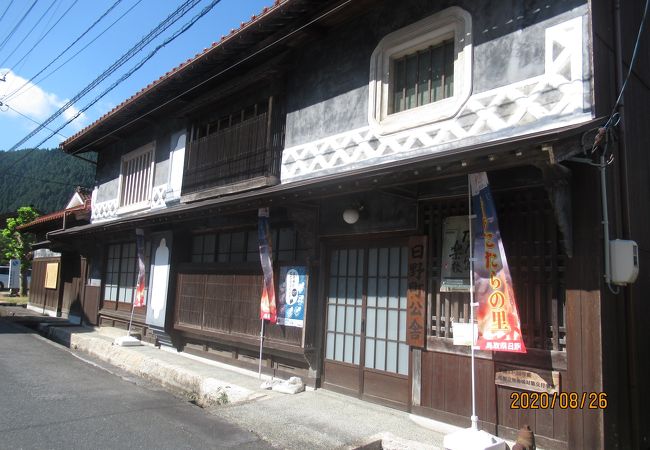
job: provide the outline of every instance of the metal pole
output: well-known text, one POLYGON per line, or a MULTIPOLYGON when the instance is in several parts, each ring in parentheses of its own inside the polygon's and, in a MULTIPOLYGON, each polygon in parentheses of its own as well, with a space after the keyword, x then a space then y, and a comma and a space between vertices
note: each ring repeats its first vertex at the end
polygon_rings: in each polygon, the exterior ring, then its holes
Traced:
POLYGON ((470 321, 472 329, 471 356, 471 383, 472 405, 471 426, 472 430, 478 431, 478 417, 476 413, 475 373, 475 326, 474 309, 477 305, 474 301, 474 284, 473 269, 474 265, 473 252, 473 248, 474 240, 472 232, 472 223, 474 216, 472 213, 472 195, 470 178, 468 174, 468 208, 470 244, 469 249, 470 273, 470 321))
POLYGON ((135 301, 133 301, 132 304, 132 308, 130 317, 128 330, 127 332, 127 336, 130 336, 132 321, 134 313, 134 307, 135 301))
POLYGON ((601 196, 603 215, 604 254, 605 280, 610 289, 611 277, 610 246, 608 209, 606 169, 605 157, 603 153, 600 158, 600 166, 601 196))
POLYGON ((261 379, 262 361, 263 340, 264 328, 264 324, 265 320, 263 319, 262 318, 261 323, 260 341, 259 362, 258 375, 259 379, 261 379))

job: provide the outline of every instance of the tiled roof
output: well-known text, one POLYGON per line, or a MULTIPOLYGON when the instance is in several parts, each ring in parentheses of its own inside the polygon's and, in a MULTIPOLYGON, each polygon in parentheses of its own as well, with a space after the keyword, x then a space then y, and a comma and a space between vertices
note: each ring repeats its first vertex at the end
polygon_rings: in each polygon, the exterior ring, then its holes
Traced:
POLYGON ((263 8, 259 14, 253 15, 249 21, 241 23, 238 29, 231 29, 229 34, 221 36, 219 41, 213 42, 211 46, 206 48, 201 52, 181 63, 115 107, 110 111, 102 116, 94 122, 63 141, 59 146, 63 148, 102 122, 114 115, 128 105, 143 97, 163 82, 179 74, 193 63, 204 57, 212 51, 238 36, 238 35, 258 22, 275 9, 293 0, 275 0, 273 5, 263 8))
POLYGON ((62 218, 67 215, 77 212, 90 212, 91 208, 91 200, 90 196, 85 193, 79 192, 79 193, 84 199, 84 204, 71 208, 58 211, 45 215, 41 216, 37 218, 31 222, 18 226, 16 230, 26 230, 40 224, 57 220, 62 218))

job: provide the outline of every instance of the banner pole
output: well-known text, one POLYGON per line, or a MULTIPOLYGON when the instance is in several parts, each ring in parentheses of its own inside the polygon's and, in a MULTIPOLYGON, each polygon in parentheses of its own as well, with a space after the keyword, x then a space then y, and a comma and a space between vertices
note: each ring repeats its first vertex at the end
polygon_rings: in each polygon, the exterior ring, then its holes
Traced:
POLYGON ((259 379, 261 379, 262 361, 263 340, 264 327, 264 323, 265 321, 263 318, 261 321, 260 343, 259 360, 258 375, 259 379))
POLYGON ((474 301, 474 284, 473 269, 474 265, 473 252, 473 248, 474 240, 472 232, 472 224, 473 220, 472 207, 472 197, 470 177, 468 174, 468 210, 470 243, 469 250, 470 274, 470 321, 472 330, 471 353, 471 384, 472 404, 471 427, 474 430, 478 431, 478 417, 476 413, 475 372, 475 344, 476 336, 474 309, 476 305, 474 301))
POLYGON ((127 332, 127 336, 130 336, 132 321, 134 313, 135 303, 135 298, 134 301, 132 303, 132 308, 130 317, 128 330, 127 332))

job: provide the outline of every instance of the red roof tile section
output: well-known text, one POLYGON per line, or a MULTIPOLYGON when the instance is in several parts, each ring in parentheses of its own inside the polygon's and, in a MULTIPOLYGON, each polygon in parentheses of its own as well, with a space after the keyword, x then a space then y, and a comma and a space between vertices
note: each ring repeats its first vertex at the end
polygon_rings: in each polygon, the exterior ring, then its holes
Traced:
POLYGON ((68 138, 59 145, 62 148, 81 136, 129 104, 142 97, 157 85, 175 75, 180 71, 201 58, 216 48, 221 46, 260 20, 272 11, 292 0, 275 0, 273 6, 265 7, 258 15, 253 15, 249 21, 241 23, 239 29, 231 29, 229 35, 223 35, 218 42, 213 42, 211 46, 206 48, 201 52, 183 62, 160 77, 124 101, 102 116, 94 122, 68 138))
POLYGON ((45 215, 41 216, 29 223, 21 225, 16 228, 19 230, 23 230, 42 223, 52 221, 63 218, 64 216, 69 215, 76 212, 89 212, 91 209, 91 198, 85 193, 79 193, 84 199, 84 204, 76 206, 71 208, 58 211, 45 215))

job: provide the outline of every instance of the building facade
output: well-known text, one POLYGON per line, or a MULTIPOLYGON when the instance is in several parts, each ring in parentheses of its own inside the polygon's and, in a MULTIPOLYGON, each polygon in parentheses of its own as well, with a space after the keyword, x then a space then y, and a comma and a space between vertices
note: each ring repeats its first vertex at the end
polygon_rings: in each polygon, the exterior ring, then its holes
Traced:
MULTIPOLYGON (((467 174, 486 171, 496 200, 505 250, 508 255, 527 353, 479 352, 477 366, 477 407, 482 429, 510 438, 526 423, 534 429, 540 445, 551 448, 604 448, 648 445, 640 406, 649 393, 639 382, 649 372, 637 320, 649 308, 640 301, 648 245, 642 214, 630 206, 647 201, 648 192, 631 191, 627 180, 647 180, 647 158, 636 146, 648 137, 638 122, 646 111, 647 85, 635 75, 626 94, 635 110, 607 133, 607 144, 594 144, 615 103, 624 66, 635 43, 621 38, 620 23, 638 24, 640 5, 596 5, 580 0, 530 2, 338 1, 281 0, 194 58, 171 71, 62 144, 66 153, 98 152, 97 185, 93 194, 92 223, 49 234, 50 238, 75 243, 89 264, 85 293, 98 308, 94 323, 124 327, 130 317, 137 275, 135 229, 145 232, 148 305, 135 309, 136 328, 145 339, 239 366, 256 366, 260 332, 259 305, 263 282, 258 245, 258 209, 269 208, 276 286, 288 267, 299 267, 308 274, 303 327, 273 325, 265 328, 264 371, 278 376, 299 375, 311 384, 466 427, 471 409, 469 349, 453 344, 453 324, 469 321, 469 294, 459 288, 469 270, 467 174), (604 280, 604 250, 599 171, 584 161, 601 156, 613 161, 606 171, 612 237, 633 238, 639 243, 642 281, 610 291, 604 280), (608 408, 515 409, 512 396, 532 389, 502 381, 512 371, 541 380, 557 392, 607 393, 608 408), (415 311, 413 281, 417 281, 421 304, 415 311)), ((638 66, 647 68, 647 43, 638 66)))

